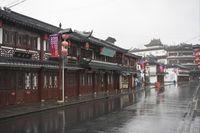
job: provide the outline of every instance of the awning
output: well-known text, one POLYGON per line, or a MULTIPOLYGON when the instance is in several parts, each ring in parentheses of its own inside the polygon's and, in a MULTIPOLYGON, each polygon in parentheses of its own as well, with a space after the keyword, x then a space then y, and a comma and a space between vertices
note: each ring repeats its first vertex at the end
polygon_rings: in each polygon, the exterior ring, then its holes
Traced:
MULTIPOLYGON (((48 61, 32 60, 28 59, 12 58, 4 57, 0 57, 0 66, 9 67, 13 67, 30 68, 42 68, 57 69, 59 68, 59 62, 55 61, 48 61)), ((77 70, 84 69, 78 66, 80 65, 74 64, 67 64, 69 65, 65 65, 65 69, 72 70, 77 70)))
POLYGON ((101 61, 94 60, 83 58, 80 64, 81 67, 91 69, 106 70, 116 70, 121 71, 122 69, 120 68, 122 67, 117 64, 118 63, 113 63, 101 61))
POLYGON ((76 66, 65 66, 64 68, 68 70, 79 70, 84 69, 84 68, 76 66))
POLYGON ((94 69, 109 70, 122 70, 120 66, 118 64, 114 63, 110 63, 98 61, 92 61, 87 65, 91 68, 94 69))

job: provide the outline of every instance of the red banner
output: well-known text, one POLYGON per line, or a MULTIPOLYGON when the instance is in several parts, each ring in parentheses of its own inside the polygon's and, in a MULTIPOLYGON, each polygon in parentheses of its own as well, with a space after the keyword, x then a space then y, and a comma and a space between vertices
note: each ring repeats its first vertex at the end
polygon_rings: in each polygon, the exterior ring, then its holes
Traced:
POLYGON ((58 51, 58 34, 53 34, 51 35, 50 36, 50 46, 51 56, 54 57, 58 57, 59 56, 58 51))

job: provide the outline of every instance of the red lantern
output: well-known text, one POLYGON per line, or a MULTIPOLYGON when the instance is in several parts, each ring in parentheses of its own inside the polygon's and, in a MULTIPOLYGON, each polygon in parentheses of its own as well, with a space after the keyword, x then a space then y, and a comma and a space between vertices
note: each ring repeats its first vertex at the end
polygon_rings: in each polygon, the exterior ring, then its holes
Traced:
POLYGON ((196 62, 200 62, 200 59, 198 58, 195 59, 196 62))
POLYGON ((100 53, 103 52, 103 48, 100 48, 100 53))
POLYGON ((68 42, 64 40, 63 42, 62 40, 62 46, 64 47, 68 47, 69 45, 69 43, 68 42))
POLYGON ((69 38, 69 35, 67 34, 62 34, 62 39, 66 40, 67 39, 69 38))
POLYGON ((200 48, 196 48, 195 50, 194 48, 194 52, 199 52, 200 50, 200 48))
POLYGON ((86 42, 85 45, 85 49, 87 49, 88 50, 90 46, 88 42, 86 42))
POLYGON ((200 57, 200 54, 198 52, 196 55, 195 53, 195 57, 200 57))
POLYGON ((68 54, 68 49, 62 46, 62 52, 61 50, 62 54, 63 55, 67 56, 68 54))

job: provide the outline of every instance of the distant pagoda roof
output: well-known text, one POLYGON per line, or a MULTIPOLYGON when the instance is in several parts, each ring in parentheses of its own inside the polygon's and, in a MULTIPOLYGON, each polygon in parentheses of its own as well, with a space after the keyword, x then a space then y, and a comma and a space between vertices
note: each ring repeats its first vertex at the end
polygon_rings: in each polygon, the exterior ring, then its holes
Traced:
POLYGON ((163 46, 163 45, 160 39, 152 39, 149 44, 144 45, 147 47, 158 46, 163 46))
POLYGON ((180 45, 168 46, 164 48, 168 51, 177 51, 181 50, 192 51, 193 49, 193 48, 192 44, 181 43, 180 45))

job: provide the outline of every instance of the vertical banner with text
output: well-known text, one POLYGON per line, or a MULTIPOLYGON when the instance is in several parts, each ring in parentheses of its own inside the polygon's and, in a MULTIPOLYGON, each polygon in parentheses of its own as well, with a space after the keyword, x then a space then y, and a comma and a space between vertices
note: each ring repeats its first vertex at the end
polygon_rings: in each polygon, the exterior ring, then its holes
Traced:
POLYGON ((50 36, 50 45, 51 53, 51 57, 58 57, 59 56, 58 51, 58 34, 53 34, 51 35, 50 36))

